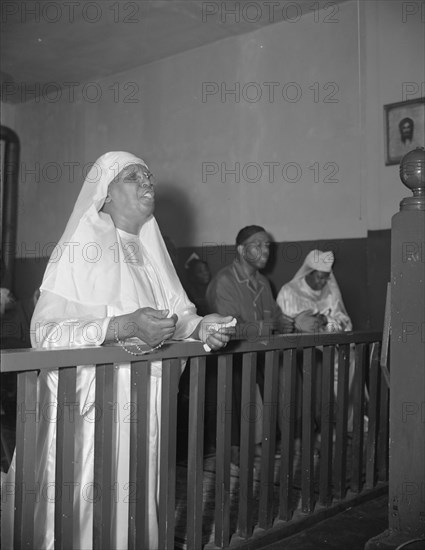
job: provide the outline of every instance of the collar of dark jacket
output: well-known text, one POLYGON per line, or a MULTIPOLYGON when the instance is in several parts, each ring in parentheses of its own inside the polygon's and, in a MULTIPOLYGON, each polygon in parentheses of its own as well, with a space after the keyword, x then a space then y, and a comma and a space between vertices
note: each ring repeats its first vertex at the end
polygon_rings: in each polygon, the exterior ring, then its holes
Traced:
POLYGON ((245 283, 252 292, 259 294, 261 293, 264 287, 264 283, 259 276, 258 270, 253 277, 248 277, 243 268, 241 264, 235 259, 233 263, 233 268, 236 280, 240 283, 245 283), (255 279, 255 286, 253 279, 255 279))

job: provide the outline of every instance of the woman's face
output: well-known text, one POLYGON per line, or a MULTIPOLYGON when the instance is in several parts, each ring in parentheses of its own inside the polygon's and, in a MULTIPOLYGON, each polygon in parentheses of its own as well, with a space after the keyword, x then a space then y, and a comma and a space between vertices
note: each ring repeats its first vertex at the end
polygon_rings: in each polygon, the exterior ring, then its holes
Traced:
POLYGON ((115 206, 123 214, 129 217, 137 217, 142 215, 146 217, 150 216, 154 212, 155 198, 153 176, 145 166, 137 164, 127 166, 122 170, 109 186, 108 192, 115 204, 115 206))
POLYGON ((313 270, 304 277, 307 283, 312 289, 317 291, 323 289, 326 285, 329 279, 330 273, 316 270, 313 270))
POLYGON ((194 278, 196 281, 206 285, 210 282, 211 276, 210 271, 208 267, 205 263, 201 262, 200 262, 195 265, 194 270, 194 278))

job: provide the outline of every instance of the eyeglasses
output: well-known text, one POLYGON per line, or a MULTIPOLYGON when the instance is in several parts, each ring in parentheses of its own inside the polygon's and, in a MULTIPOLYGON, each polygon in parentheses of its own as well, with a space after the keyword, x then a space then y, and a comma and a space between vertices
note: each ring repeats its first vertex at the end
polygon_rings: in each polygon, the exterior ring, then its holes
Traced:
POLYGON ((144 169, 143 168, 142 173, 146 181, 147 179, 152 186, 155 182, 155 178, 153 173, 146 169, 144 169))
POLYGON ((141 183, 149 182, 149 186, 154 186, 155 180, 153 173, 149 171, 146 167, 138 166, 137 168, 131 169, 128 173, 124 173, 123 181, 139 181, 142 177, 143 179, 141 183))

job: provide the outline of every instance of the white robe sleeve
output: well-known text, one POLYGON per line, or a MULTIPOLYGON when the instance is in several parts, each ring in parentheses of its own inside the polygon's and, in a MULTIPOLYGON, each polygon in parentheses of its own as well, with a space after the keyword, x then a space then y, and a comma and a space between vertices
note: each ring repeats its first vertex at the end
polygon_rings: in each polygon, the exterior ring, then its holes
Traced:
POLYGON ((284 284, 279 293, 277 299, 277 303, 284 314, 294 318, 301 312, 309 310, 314 314, 318 312, 318 307, 313 301, 300 295, 301 293, 297 294, 290 286, 284 284))
POLYGON ((98 346, 104 342, 110 320, 107 316, 107 308, 103 306, 86 306, 82 304, 70 301, 54 293, 47 291, 43 291, 37 304, 31 322, 31 343, 34 348, 45 348, 49 349, 59 347, 98 346))

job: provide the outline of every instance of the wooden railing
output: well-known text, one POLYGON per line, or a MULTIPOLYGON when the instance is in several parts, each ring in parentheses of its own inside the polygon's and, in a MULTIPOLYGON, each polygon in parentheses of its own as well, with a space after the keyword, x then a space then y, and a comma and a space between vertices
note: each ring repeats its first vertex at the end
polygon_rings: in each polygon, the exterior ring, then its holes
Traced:
MULTIPOLYGON (((76 400, 76 365, 96 364, 96 406, 103 412, 96 417, 94 484, 107 487, 113 477, 111 455, 113 422, 112 393, 116 371, 111 365, 131 362, 131 401, 137 412, 137 422, 131 422, 129 487, 136 487, 136 496, 129 504, 128 524, 119 527, 128 530, 129 549, 146 549, 147 426, 149 361, 162 359, 162 398, 160 448, 159 529, 159 550, 173 549, 181 543, 189 549, 237 547, 257 547, 291 533, 300 522, 332 513, 360 496, 384 487, 387 478, 388 438, 388 393, 379 365, 381 334, 376 332, 353 332, 340 334, 288 335, 261 342, 233 341, 221 354, 213 354, 217 360, 217 411, 216 454, 214 464, 213 526, 205 532, 204 459, 203 446, 206 358, 207 354, 199 342, 170 343, 156 353, 140 357, 131 356, 118 346, 47 350, 10 350, 2 353, 2 372, 18 372, 14 542, 15 548, 33 549, 35 500, 25 495, 35 486, 37 379, 39 369, 59 368, 58 411, 76 400), (242 414, 239 469, 236 486, 230 462, 230 415, 232 396, 232 366, 237 353, 242 361, 242 411, 249 411, 255 400, 257 358, 263 354, 264 381, 261 458, 254 440, 255 425, 247 414, 242 414), (182 358, 190 358, 190 386, 189 395, 187 476, 184 527, 176 515, 176 479, 181 468, 176 463, 177 394, 182 358), (320 422, 317 426, 316 389, 320 381, 320 422), (347 429, 350 399, 353 405, 353 420, 351 434, 347 429), (349 399, 349 380, 350 360, 355 366, 349 399), (338 371, 337 392, 334 388, 335 363, 338 371), (320 431, 320 459, 315 437, 320 431), (296 427, 301 416, 300 440, 296 427), (296 481, 298 461, 301 480, 296 481), (368 418, 367 432, 364 423, 365 414, 368 418), (181 531, 176 534, 176 520, 181 531)), ((70 415, 61 415, 57 420, 56 486, 61 487, 64 480, 73 479, 75 426, 70 415)), ((64 493, 55 499, 55 548, 71 549, 74 517, 73 499, 64 493)), ((113 549, 110 535, 114 501, 112 496, 94 501, 93 549, 113 549)))

